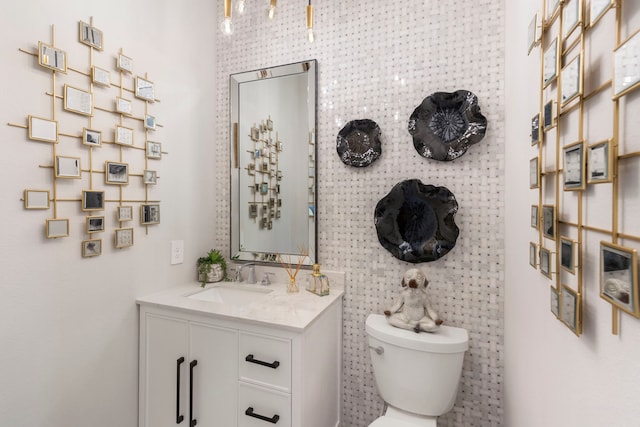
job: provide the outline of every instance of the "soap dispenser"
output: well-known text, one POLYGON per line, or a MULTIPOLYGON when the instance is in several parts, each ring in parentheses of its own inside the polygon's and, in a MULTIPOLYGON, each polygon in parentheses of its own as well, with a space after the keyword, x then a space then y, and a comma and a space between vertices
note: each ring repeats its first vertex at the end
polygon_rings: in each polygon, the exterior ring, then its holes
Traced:
POLYGON ((320 296, 324 296, 329 295, 330 291, 330 285, 328 277, 321 273, 319 264, 313 264, 313 271, 310 275, 308 279, 307 288, 308 291, 320 296))

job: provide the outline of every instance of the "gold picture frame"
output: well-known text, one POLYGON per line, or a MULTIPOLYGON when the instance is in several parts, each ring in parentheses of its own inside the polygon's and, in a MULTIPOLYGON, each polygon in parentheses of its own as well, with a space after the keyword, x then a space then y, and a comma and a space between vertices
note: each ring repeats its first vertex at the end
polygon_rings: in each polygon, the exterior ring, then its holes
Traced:
POLYGON ((86 116, 93 116, 93 94, 89 92, 67 84, 64 84, 64 101, 63 108, 67 111, 86 116))
POLYGON ((560 306, 560 319, 572 332, 578 336, 580 336, 582 332, 582 301, 581 294, 563 283, 559 300, 560 306))
POLYGON ((146 155, 148 159, 161 159, 162 156, 161 143, 157 142, 149 141, 147 141, 146 148, 146 155))
POLYGON ((530 189, 535 189, 540 187, 540 180, 541 176, 540 171, 539 158, 535 157, 530 160, 529 176, 530 180, 530 189))
POLYGON ((535 269, 537 269, 538 265, 538 246, 535 242, 530 242, 529 249, 529 265, 535 269))
POLYGON ((558 320, 560 315, 559 310, 560 310, 559 295, 557 288, 554 286, 550 286, 550 310, 554 315, 558 320))
POLYGON ((546 87, 556 80, 558 73, 558 58, 559 42, 558 37, 555 37, 547 48, 544 52, 543 61, 543 87, 547 88, 546 87))
POLYGON ((592 184, 605 183, 612 182, 613 178, 613 168, 614 170, 613 157, 611 148, 611 140, 605 140, 589 145, 588 150, 587 162, 588 164, 588 178, 587 183, 592 184))
POLYGON ((556 209, 555 205, 544 204, 542 208, 542 228, 543 236, 547 238, 555 241, 556 239, 557 220, 556 213, 556 209))
POLYGON ((133 59, 127 56, 120 53, 116 59, 116 67, 119 71, 131 74, 132 72, 133 74, 133 59))
POLYGON ((54 164, 54 174, 56 178, 63 179, 80 179, 82 171, 81 166, 81 157, 56 156, 54 164))
POLYGON ((613 60, 614 65, 612 86, 613 88, 613 99, 616 99, 627 94, 640 87, 640 71, 638 65, 638 59, 640 56, 640 29, 637 30, 624 41, 620 43, 614 51, 613 60))
POLYGON ((129 185, 129 167, 128 163, 117 162, 111 161, 105 161, 105 184, 124 185, 129 185))
POLYGON ((94 129, 84 128, 83 127, 82 143, 89 146, 94 147, 101 147, 102 143, 102 132, 94 129))
POLYGON ((115 100, 116 109, 115 107, 116 112, 124 115, 131 116, 133 115, 133 108, 132 101, 125 98, 119 97, 121 96, 116 96, 116 102, 115 100))
POLYGON ((82 257, 91 257, 100 256, 102 253, 102 239, 92 239, 88 240, 82 240, 82 257))
POLYGON ((67 237, 69 236, 69 218, 64 218, 62 219, 46 219, 46 237, 50 239, 52 238, 67 237))
POLYGON ((135 89, 134 93, 137 98, 150 102, 155 102, 154 87, 154 83, 147 79, 137 76, 135 78, 135 89))
POLYGON ((121 249, 122 248, 129 247, 133 246, 134 242, 134 228, 120 228, 115 230, 114 235, 114 242, 115 248, 121 249))
POLYGON ((118 222, 122 222, 129 221, 133 220, 133 206, 118 206, 116 212, 116 218, 118 222))
POLYGON ((586 189, 586 164, 583 141, 579 141, 568 145, 563 148, 563 189, 566 191, 580 191, 586 189))
POLYGON ((40 41, 38 43, 38 64, 43 67, 51 70, 66 73, 67 71, 67 56, 66 52, 53 46, 40 41))
POLYGON ((119 125, 115 126, 114 140, 115 144, 127 146, 134 146, 134 129, 119 125))
POLYGON ((50 120, 30 115, 28 117, 28 138, 32 140, 54 143, 58 143, 58 122, 55 120, 50 120))
POLYGON ((105 191, 87 190, 82 190, 82 211, 99 211, 104 210, 105 206, 105 191))
POLYGON ((560 87, 561 97, 561 107, 563 107, 578 97, 582 96, 583 90, 583 77, 581 59, 581 55, 578 54, 563 67, 561 71, 561 75, 560 79, 561 83, 560 87))
POLYGON ((89 24, 79 20, 79 41, 82 43, 94 48, 98 50, 103 50, 103 32, 95 27, 89 24))
POLYGON ((140 225, 160 224, 160 204, 142 204, 140 211, 140 225))
POLYGON ((577 256, 578 242, 570 238, 561 236, 560 239, 560 267, 571 274, 575 274, 576 268, 577 267, 576 260, 577 256))
POLYGON ((110 71, 93 65, 92 70, 92 82, 97 85, 105 87, 111 86, 110 71))
POLYGON ((539 257, 540 272, 549 279, 552 279, 553 270, 552 265, 552 253, 550 250, 540 246, 539 257))
POLYGON ((88 234, 100 232, 105 232, 105 216, 86 216, 86 233, 88 234))
POLYGON ((50 208, 50 192, 47 190, 25 189, 23 198, 24 200, 24 208, 31 210, 46 210, 50 208))
POLYGON ((565 40, 570 37, 575 30, 582 25, 583 19, 583 10, 582 6, 583 4, 582 0, 564 0, 563 5, 562 25, 563 29, 563 39, 565 40))
POLYGON ((638 261, 637 250, 635 249, 604 241, 600 241, 600 296, 609 303, 623 311, 637 318, 640 317, 640 308, 638 290, 638 261))

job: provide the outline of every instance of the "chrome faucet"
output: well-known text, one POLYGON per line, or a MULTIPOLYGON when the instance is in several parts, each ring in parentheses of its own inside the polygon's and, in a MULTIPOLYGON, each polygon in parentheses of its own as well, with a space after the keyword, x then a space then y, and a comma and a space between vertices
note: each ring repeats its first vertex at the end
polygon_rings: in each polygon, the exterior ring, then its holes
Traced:
POLYGON ((247 263, 236 268, 236 280, 234 281, 239 282, 239 283, 243 281, 241 272, 245 267, 249 267, 249 274, 247 279, 247 283, 249 284, 253 284, 257 283, 257 281, 255 273, 255 264, 253 263, 247 263))

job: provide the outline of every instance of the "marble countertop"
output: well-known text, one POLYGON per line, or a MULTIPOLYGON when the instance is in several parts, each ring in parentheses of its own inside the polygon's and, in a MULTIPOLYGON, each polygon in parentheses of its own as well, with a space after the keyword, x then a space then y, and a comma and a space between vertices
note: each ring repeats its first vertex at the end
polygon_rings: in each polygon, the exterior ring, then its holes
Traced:
POLYGON ((268 272, 274 272, 271 285, 265 286, 243 282, 221 282, 208 284, 204 289, 199 283, 194 281, 180 285, 149 295, 136 299, 137 304, 176 309, 185 312, 224 319, 294 331, 303 331, 324 311, 343 297, 345 274, 340 272, 322 272, 329 278, 331 286, 329 295, 321 297, 306 290, 305 288, 309 271, 300 271, 298 278, 299 292, 295 293, 287 293, 287 286, 288 280, 285 272, 269 268, 268 272), (237 305, 189 298, 189 296, 216 286, 244 288, 255 288, 259 291, 270 288, 270 292, 247 304, 237 305))

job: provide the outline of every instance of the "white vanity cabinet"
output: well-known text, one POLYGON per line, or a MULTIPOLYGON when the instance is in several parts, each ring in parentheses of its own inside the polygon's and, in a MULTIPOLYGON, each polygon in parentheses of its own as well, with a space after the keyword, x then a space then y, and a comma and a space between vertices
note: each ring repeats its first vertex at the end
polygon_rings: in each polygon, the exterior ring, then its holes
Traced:
POLYGON ((148 304, 140 299, 140 336, 139 427, 270 427, 338 427, 340 417, 342 300, 341 296, 324 300, 322 309, 301 328, 279 324, 207 313, 200 304, 197 310, 148 304))

